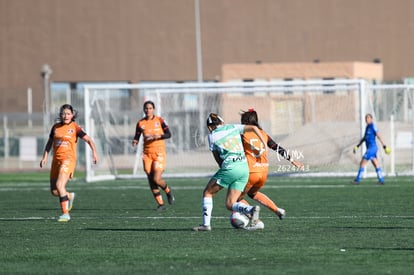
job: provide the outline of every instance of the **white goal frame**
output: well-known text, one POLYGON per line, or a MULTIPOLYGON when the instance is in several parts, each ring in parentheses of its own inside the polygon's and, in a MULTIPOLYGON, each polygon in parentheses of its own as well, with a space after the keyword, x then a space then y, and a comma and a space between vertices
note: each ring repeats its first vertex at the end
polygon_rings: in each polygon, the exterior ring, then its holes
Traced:
MULTIPOLYGON (((133 90, 148 91, 154 99, 166 94, 195 93, 208 95, 214 93, 238 94, 242 93, 251 94, 261 93, 282 94, 287 92, 292 93, 304 93, 308 91, 317 92, 323 92, 329 90, 354 91, 358 97, 359 105, 355 115, 359 117, 359 128, 360 136, 364 134, 365 126, 364 115, 369 112, 373 112, 373 107, 371 102, 369 102, 369 93, 376 89, 409 88, 414 92, 414 85, 404 85, 404 87, 392 87, 389 85, 373 85, 364 80, 359 79, 353 80, 305 80, 283 81, 255 82, 234 82, 218 83, 214 82, 192 83, 153 83, 131 84, 114 84, 84 85, 84 122, 85 130, 93 139, 96 135, 92 116, 94 99, 92 93, 99 91, 105 91, 125 89, 126 90, 133 90)), ((140 161, 140 151, 136 153, 135 162, 130 174, 118 175, 114 174, 96 175, 90 152, 85 150, 86 181, 110 180, 118 178, 141 178, 145 176, 141 173, 139 173, 137 165, 140 161)), ((164 177, 195 177, 211 175, 211 173, 198 172, 196 171, 181 173, 169 173, 168 166, 164 177)), ((301 173, 307 176, 314 175, 319 176, 346 175, 350 177, 351 173, 331 172, 301 173)), ((205 127, 205 117, 195 117, 203 127, 205 127)), ((157 109, 157 113, 163 116, 162 105, 157 105, 156 101, 157 109)), ((200 104, 199 108, 204 110, 211 107, 200 104)), ((395 168, 391 166, 389 175, 395 174, 395 168)), ((391 137, 394 137, 394 133, 390 133, 391 137)), ((411 171, 414 171, 414 163, 411 171)), ((356 170, 358 164, 355 163, 356 170)), ((414 148, 412 152, 414 157, 414 148)))

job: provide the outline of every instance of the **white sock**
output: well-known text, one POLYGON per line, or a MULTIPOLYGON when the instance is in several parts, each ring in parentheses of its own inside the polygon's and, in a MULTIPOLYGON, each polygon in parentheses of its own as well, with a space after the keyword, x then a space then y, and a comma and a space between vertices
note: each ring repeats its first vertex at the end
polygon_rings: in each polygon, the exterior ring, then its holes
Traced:
POLYGON ((211 222, 211 217, 213 206, 213 198, 211 197, 203 197, 202 205, 203 211, 203 225, 208 226, 210 226, 211 222))
POLYGON ((248 205, 241 202, 237 202, 233 204, 232 209, 234 211, 245 214, 251 214, 252 210, 253 210, 253 206, 248 205))

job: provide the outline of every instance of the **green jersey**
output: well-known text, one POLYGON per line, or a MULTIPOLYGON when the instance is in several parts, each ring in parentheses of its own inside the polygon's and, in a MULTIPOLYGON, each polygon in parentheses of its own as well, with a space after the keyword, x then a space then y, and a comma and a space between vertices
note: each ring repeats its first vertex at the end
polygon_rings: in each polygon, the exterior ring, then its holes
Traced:
POLYGON ((247 163, 243 146, 241 136, 244 132, 245 125, 237 124, 226 124, 218 127, 208 135, 209 147, 210 151, 217 151, 220 157, 223 161, 221 168, 226 169, 231 168, 235 166, 239 166, 240 162, 247 163))

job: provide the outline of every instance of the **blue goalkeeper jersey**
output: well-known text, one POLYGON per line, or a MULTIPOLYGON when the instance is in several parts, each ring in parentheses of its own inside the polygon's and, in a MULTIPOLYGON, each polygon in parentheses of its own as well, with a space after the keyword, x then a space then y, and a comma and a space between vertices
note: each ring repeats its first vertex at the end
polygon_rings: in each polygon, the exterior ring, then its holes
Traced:
POLYGON ((366 125, 364 139, 366 146, 367 149, 372 149, 376 148, 377 150, 376 137, 378 130, 375 124, 373 123, 366 125))

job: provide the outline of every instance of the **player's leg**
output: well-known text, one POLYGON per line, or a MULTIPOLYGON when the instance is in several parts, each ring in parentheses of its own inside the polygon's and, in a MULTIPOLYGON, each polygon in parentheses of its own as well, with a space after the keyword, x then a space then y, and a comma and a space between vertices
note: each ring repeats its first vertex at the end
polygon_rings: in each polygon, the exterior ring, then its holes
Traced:
POLYGON ((158 205, 156 210, 164 210, 165 208, 163 200, 162 195, 158 186, 154 180, 153 170, 153 160, 150 155, 144 153, 143 158, 143 168, 145 173, 146 173, 150 189, 151 192, 154 198, 158 205))
POLYGON ((160 190, 158 185, 157 185, 153 179, 153 172, 149 172, 151 173, 147 174, 148 183, 149 183, 150 190, 157 204, 158 205, 156 210, 165 210, 165 208, 163 198, 160 190))
POLYGON ((258 190, 262 189, 266 182, 267 178, 267 173, 257 172, 259 173, 250 173, 249 178, 249 183, 252 183, 249 188, 247 192, 248 196, 261 204, 266 207, 270 210, 278 215, 279 217, 284 215, 285 214, 280 212, 286 212, 282 208, 279 212, 279 208, 268 196, 258 190))
POLYGON ((175 202, 175 198, 171 189, 162 177, 162 175, 164 171, 166 163, 165 158, 165 154, 161 153, 158 153, 153 156, 152 170, 151 168, 153 182, 162 189, 163 189, 167 196, 168 202, 169 204, 173 204, 175 202))
POLYGON ((222 183, 227 185, 228 190, 226 198, 226 206, 230 211, 234 211, 242 213, 251 216, 251 223, 254 227, 259 219, 259 215, 260 207, 258 206, 251 206, 244 203, 238 200, 240 196, 245 189, 249 176, 248 170, 247 170, 242 166, 234 168, 233 174, 229 176, 228 181, 222 183))
POLYGON ((364 157, 361 159, 360 164, 360 165, 356 178, 355 178, 353 183, 355 184, 359 184, 363 175, 364 174, 366 165, 368 161, 365 157, 365 154, 364 157))
POLYGON ((59 171, 57 166, 56 168, 55 162, 52 162, 52 165, 50 173, 50 189, 51 193, 53 196, 58 197, 59 195, 59 193, 56 186, 56 182, 58 177, 59 171))
POLYGON ((205 188, 203 192, 202 205, 202 221, 203 223, 199 226, 193 228, 194 231, 211 231, 211 221, 213 205, 213 198, 216 193, 220 191, 223 187, 217 184, 217 179, 213 177, 209 180, 209 181, 205 188))
POLYGON ((384 184, 384 178, 381 167, 380 168, 380 164, 377 158, 376 157, 371 160, 371 161, 376 170, 378 181, 379 184, 384 184))
POLYGON ((60 172, 56 182, 56 187, 58 191, 59 195, 59 198, 61 209, 62 214, 58 219, 59 222, 66 222, 70 220, 69 211, 69 196, 67 191, 66 190, 66 185, 70 177, 70 175, 63 170, 65 169, 61 169, 61 172, 60 172))

